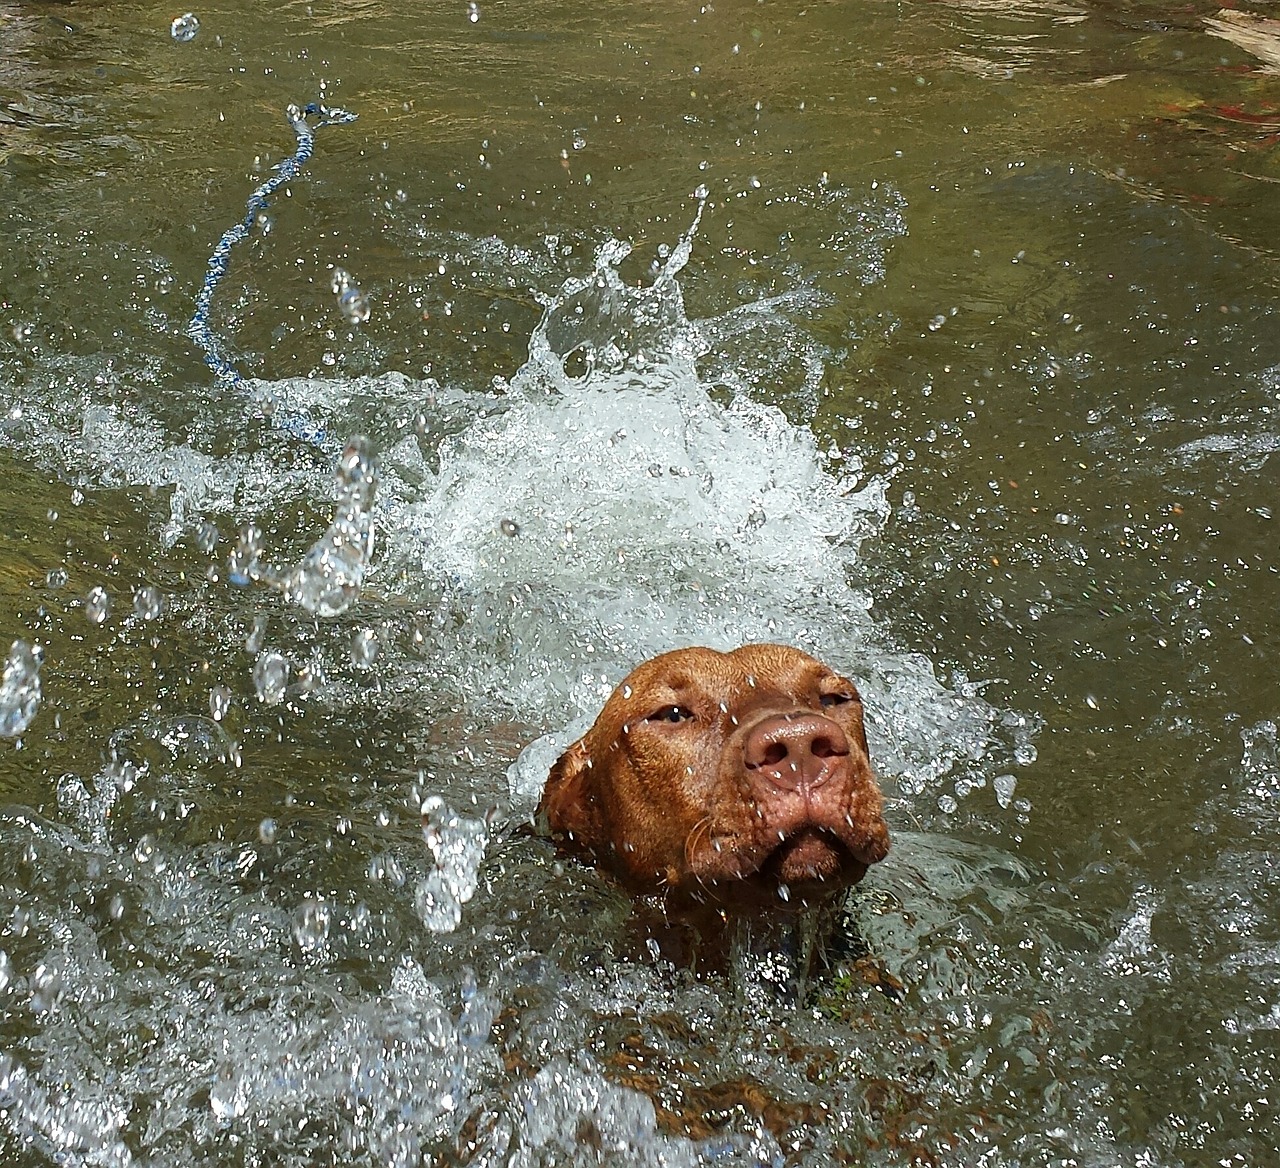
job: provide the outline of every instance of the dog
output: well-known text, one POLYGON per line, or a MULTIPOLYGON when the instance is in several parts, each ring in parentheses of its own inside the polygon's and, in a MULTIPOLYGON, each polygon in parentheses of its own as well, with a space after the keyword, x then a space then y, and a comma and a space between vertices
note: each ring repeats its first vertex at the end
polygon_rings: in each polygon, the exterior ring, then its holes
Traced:
POLYGON ((889 839, 878 782, 869 761, 861 698, 853 683, 806 653, 778 644, 751 644, 727 653, 701 647, 668 652, 638 666, 612 693, 591 729, 560 756, 548 775, 539 806, 540 821, 561 846, 611 872, 633 895, 659 897, 665 910, 707 906, 721 915, 768 905, 798 907, 827 901, 857 881, 888 853, 889 839))

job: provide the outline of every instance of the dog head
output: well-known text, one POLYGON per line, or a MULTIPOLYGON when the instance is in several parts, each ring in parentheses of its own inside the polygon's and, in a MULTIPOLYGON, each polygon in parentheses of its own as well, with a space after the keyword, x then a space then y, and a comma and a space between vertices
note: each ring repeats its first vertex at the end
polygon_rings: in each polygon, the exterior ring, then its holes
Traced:
POLYGON ((807 654, 783 645, 748 645, 729 653, 694 647, 664 654, 637 667, 610 696, 593 727, 558 759, 547 780, 539 808, 550 830, 570 848, 609 868, 633 891, 661 893, 677 901, 725 904, 806 900, 857 882, 889 849, 880 793, 868 756, 861 700, 854 684, 807 654))

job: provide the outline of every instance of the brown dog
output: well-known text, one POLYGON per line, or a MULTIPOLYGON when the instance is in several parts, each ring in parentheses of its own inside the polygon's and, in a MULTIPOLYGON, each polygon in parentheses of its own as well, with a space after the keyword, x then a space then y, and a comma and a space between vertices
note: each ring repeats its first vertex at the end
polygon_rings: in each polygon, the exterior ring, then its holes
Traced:
POLYGON ((889 844, 879 789, 868 758, 860 697, 852 683, 803 652, 782 645, 759 644, 724 653, 701 647, 669 652, 637 667, 611 695, 591 730, 562 755, 549 774, 539 807, 547 825, 567 846, 610 868, 632 891, 659 893, 674 905, 706 903, 723 906, 818 900, 861 879, 869 866, 885 857, 889 844))

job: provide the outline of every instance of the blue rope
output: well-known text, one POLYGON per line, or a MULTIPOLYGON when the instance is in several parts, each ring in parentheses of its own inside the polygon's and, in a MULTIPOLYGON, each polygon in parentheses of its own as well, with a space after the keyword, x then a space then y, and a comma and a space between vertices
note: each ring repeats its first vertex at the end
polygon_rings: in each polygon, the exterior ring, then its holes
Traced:
MULTIPOLYGON (((219 381, 238 389, 244 388, 244 379, 225 354, 209 323, 210 307, 215 290, 227 271, 232 248, 250 236, 257 217, 267 206, 269 198, 281 187, 295 178, 313 155, 315 131, 323 126, 350 123, 358 116, 342 109, 310 103, 303 110, 291 104, 286 112, 297 138, 297 147, 294 154, 277 165, 273 176, 254 190, 247 200, 245 218, 223 234, 209 258, 207 272, 196 298, 196 308, 186 332, 203 351, 205 362, 219 381), (319 118, 314 127, 306 119, 317 113, 319 118)), ((330 445, 323 430, 301 416, 278 417, 279 424, 291 434, 324 449, 330 445)))

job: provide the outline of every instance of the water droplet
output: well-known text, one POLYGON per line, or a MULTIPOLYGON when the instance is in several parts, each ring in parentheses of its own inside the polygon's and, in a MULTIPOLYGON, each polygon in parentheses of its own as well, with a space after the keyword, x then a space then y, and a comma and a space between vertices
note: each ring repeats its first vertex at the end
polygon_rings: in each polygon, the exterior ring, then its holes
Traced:
POLYGON ((233 702, 233 693, 228 687, 219 685, 214 687, 210 692, 209 703, 212 718, 216 721, 220 722, 230 710, 233 702))
POLYGON ((376 632, 371 629, 360 629, 353 634, 350 653, 353 664, 360 668, 370 668, 376 659, 379 649, 379 644, 376 632))
POLYGON ((461 906, 471 899, 477 887, 479 866, 487 848, 488 832, 484 820, 465 817, 455 812, 438 796, 432 796, 422 803, 423 837, 435 860, 435 868, 416 886, 415 906, 426 927, 434 933, 451 932, 461 920, 461 906))
POLYGON ((271 845, 275 843, 277 835, 277 825, 275 820, 270 817, 266 817, 260 822, 258 831, 261 842, 267 845, 271 845))
POLYGON ((138 840, 133 853, 135 861, 140 864, 150 863, 156 852, 156 845, 155 838, 150 834, 145 834, 138 840))
POLYGON ((197 547, 203 552, 210 555, 213 551, 220 537, 219 529, 211 521, 204 521, 199 524, 195 532, 195 540, 197 547))
POLYGON ((210 1108, 217 1119, 227 1121, 243 1115, 245 1110, 245 1102, 240 1091, 238 1082, 233 1072, 228 1071, 218 1078, 210 1088, 209 1097, 210 1108))
POLYGON ((1017 781, 1015 776, 1010 774, 1005 774, 994 777, 993 786, 999 805, 1003 808, 1009 807, 1012 801, 1017 781))
POLYGON ((307 900, 296 912, 293 919, 293 934, 296 942, 303 953, 317 953, 326 947, 330 931, 331 917, 329 906, 321 900, 307 900))
POLYGON ((358 287, 352 286, 343 291, 338 298, 338 304, 340 312, 349 323, 354 325, 366 322, 371 314, 370 304, 364 293, 358 287))
POLYGON ((1022 766, 1026 766, 1035 762, 1038 756, 1038 750, 1032 743, 1022 743, 1015 748, 1013 756, 1015 763, 1022 766))
POLYGON ((480 10, 478 4, 473 1, 468 3, 467 12, 468 20, 472 23, 477 23, 480 18, 480 10))
POLYGON ((266 615, 258 615, 253 620, 250 632, 245 643, 245 648, 248 653, 257 655, 262 649, 269 622, 266 615))
POLYGON ((36 715, 41 699, 41 683, 39 677, 40 653, 25 641, 17 640, 12 643, 3 671, 3 680, 0 684, 0 737, 16 737, 24 732, 36 715))
POLYGON ((31 991, 30 1006, 33 1013, 45 1013, 54 1010, 62 996, 63 982, 63 969, 41 962, 33 972, 30 979, 31 991))
POLYGON ((160 616, 164 608, 164 597, 160 590, 149 584, 138 589, 134 594, 133 605, 135 614, 140 618, 147 621, 153 620, 160 616))
POLYGON ((261 702, 268 705, 278 705, 284 700, 289 673, 289 663, 283 655, 274 651, 267 651, 259 654, 253 667, 253 680, 258 697, 261 702))
POLYGON ((67 584, 69 577, 67 570, 63 567, 55 567, 47 572, 46 577, 46 586, 50 589, 59 589, 63 587, 67 584))
POLYGON ((105 588, 96 585, 88 593, 84 601, 84 609, 86 617, 94 624, 103 624, 109 615, 111 607, 111 599, 105 588))
POLYGON ((6 952, 0 949, 0 994, 6 993, 13 980, 13 966, 6 952))
POLYGON ((373 555, 374 527, 371 511, 376 485, 376 469, 366 441, 355 438, 342 452, 336 472, 338 503, 334 519, 325 533, 310 549, 299 564, 281 575, 280 581, 285 597, 314 615, 327 617, 341 614, 358 599, 364 576, 373 555))
POLYGON ((231 582, 238 586, 244 586, 260 575, 259 562, 262 550, 262 532, 255 524, 245 524, 240 533, 236 545, 228 557, 228 576, 231 582))
POLYGON ((500 524, 501 533, 509 537, 514 537, 519 535, 521 530, 518 524, 514 521, 508 518, 504 518, 500 524))
POLYGON ((955 812, 958 807, 958 802, 952 795, 941 795, 938 800, 938 808, 945 814, 950 814, 955 812))
POLYGON ((199 32, 200 22, 194 13, 188 12, 172 19, 170 29, 171 35, 174 41, 181 43, 191 42, 199 32))

